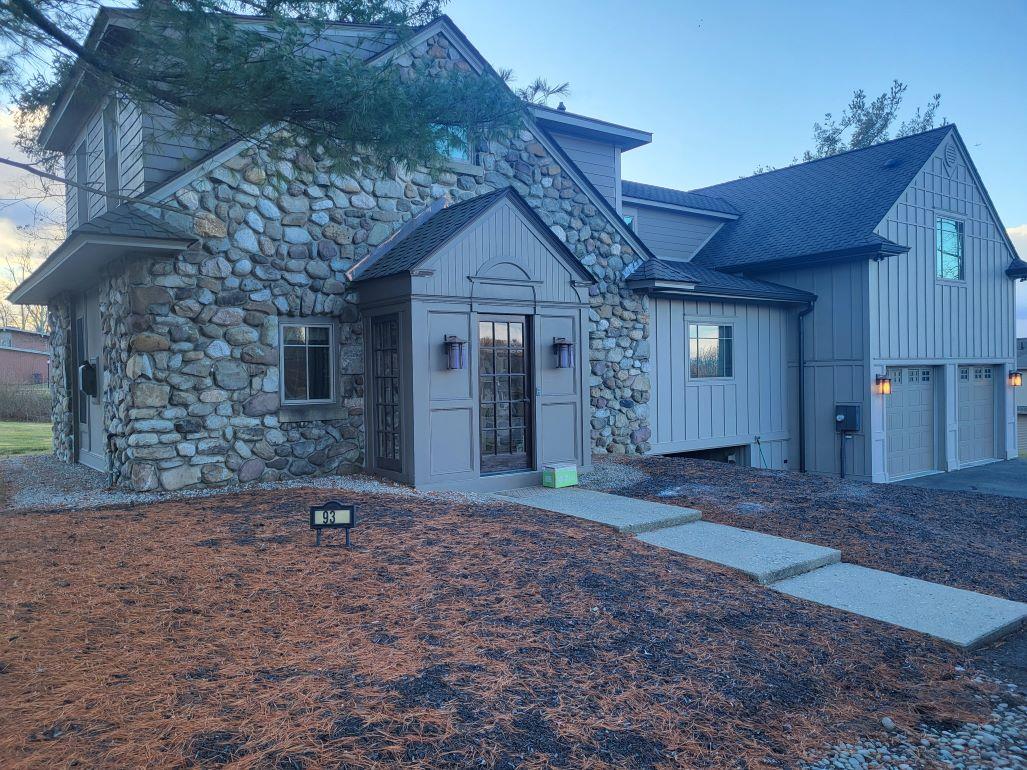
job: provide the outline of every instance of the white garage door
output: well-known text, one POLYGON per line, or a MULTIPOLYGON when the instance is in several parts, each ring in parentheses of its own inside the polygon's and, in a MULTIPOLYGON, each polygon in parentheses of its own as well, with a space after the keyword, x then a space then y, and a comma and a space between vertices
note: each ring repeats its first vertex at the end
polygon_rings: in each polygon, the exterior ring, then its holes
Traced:
POLYGON ((995 439, 995 390, 994 369, 989 366, 965 366, 959 368, 958 395, 959 441, 959 459, 961 463, 966 463, 996 458, 995 439))
POLYGON ((1027 413, 1018 414, 1018 452, 1021 454, 1027 454, 1027 413))
POLYGON ((885 400, 887 459, 889 478, 893 478, 936 470, 935 397, 935 381, 934 370, 929 367, 899 367, 887 369, 887 376, 892 380, 892 394, 885 400))

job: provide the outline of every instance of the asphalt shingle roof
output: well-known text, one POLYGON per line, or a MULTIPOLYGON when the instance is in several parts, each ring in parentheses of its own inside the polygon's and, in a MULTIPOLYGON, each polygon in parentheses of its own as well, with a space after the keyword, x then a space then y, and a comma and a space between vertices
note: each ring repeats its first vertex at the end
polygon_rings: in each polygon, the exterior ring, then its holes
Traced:
POLYGON ((860 248, 890 247, 891 243, 872 232, 954 126, 948 125, 930 131, 782 169, 691 191, 695 194, 722 198, 741 212, 739 219, 725 223, 718 234, 694 257, 697 264, 720 269, 739 269, 760 264, 860 248))
POLYGON ((354 269, 352 279, 356 281, 385 277, 409 271, 428 258, 444 244, 503 198, 508 198, 528 217, 534 220, 539 230, 558 248, 563 251, 568 262, 584 280, 594 280, 588 272, 512 187, 505 187, 450 206, 440 208, 430 207, 410 222, 354 269))
POLYGON ((80 236, 132 237, 165 240, 196 240, 197 236, 178 230, 160 219, 149 214, 130 204, 125 203, 89 221, 75 229, 71 235, 80 236))
POLYGON ((625 180, 622 184, 622 195, 629 197, 642 199, 655 202, 732 215, 738 215, 739 211, 727 201, 718 197, 694 193, 625 180))
POLYGON ((726 273, 697 265, 693 262, 652 259, 643 263, 627 277, 628 281, 642 281, 647 280, 681 282, 686 282, 695 285, 694 293, 724 295, 790 302, 809 302, 815 299, 815 295, 801 290, 769 282, 752 279, 726 273))

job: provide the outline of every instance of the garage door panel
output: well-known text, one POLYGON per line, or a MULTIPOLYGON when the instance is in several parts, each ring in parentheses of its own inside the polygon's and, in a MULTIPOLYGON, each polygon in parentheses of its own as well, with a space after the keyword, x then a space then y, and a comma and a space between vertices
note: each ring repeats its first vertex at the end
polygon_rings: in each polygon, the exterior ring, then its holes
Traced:
POLYGON ((959 371, 958 387, 959 445, 959 463, 970 463, 996 458, 996 443, 995 368, 990 366, 960 366, 959 371))
POLYGON ((936 470, 935 387, 934 369, 927 367, 896 367, 887 369, 887 375, 892 381, 892 394, 888 398, 885 406, 888 473, 893 478, 936 470))

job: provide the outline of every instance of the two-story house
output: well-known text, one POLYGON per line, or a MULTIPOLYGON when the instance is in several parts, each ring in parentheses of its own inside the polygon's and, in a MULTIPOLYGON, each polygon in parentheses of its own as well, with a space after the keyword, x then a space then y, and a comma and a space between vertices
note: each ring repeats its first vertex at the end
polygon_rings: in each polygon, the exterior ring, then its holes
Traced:
MULTIPOLYGON (((139 490, 187 488, 362 469, 424 488, 496 488, 535 483, 544 462, 591 463, 592 453, 678 453, 722 449, 753 465, 837 473, 843 448, 850 475, 883 480, 1013 455, 1013 279, 1026 277, 954 127, 709 189, 687 193, 622 181, 620 155, 652 141, 650 133, 556 109, 526 105, 521 128, 508 137, 469 143, 442 172, 402 168, 338 176, 326 158, 298 150, 284 163, 248 141, 214 148, 176 134, 161 111, 77 87, 74 79, 42 129, 43 145, 66 154, 68 177, 135 200, 68 189, 69 237, 11 297, 18 302, 49 304, 52 324, 55 447, 58 457, 107 470, 116 482, 139 490)), ((456 66, 492 78, 492 69, 450 19, 443 17, 390 46, 388 30, 338 24, 323 31, 325 55, 353 55, 424 78, 456 66)), ((104 9, 86 43, 94 46, 130 19, 131 12, 104 9)))

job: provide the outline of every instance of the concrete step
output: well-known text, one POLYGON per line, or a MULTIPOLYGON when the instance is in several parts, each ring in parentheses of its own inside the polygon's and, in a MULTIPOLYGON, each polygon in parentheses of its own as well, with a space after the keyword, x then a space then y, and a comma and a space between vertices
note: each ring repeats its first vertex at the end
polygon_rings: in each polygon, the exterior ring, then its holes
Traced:
POLYGON ((1027 624, 1027 604, 1004 599, 850 564, 836 564, 819 570, 778 582, 771 588, 786 594, 875 619, 932 636, 963 648, 970 649, 989 643, 1027 624))
POLYGON ((554 489, 543 487, 527 487, 495 493, 497 498, 610 526, 622 532, 641 533, 697 521, 701 515, 700 511, 694 509, 645 501, 577 488, 554 489))
POLYGON ((840 561, 841 555, 838 550, 709 522, 695 523, 653 531, 639 535, 639 539, 651 544, 740 571, 763 585, 814 570, 840 561))

